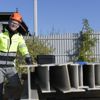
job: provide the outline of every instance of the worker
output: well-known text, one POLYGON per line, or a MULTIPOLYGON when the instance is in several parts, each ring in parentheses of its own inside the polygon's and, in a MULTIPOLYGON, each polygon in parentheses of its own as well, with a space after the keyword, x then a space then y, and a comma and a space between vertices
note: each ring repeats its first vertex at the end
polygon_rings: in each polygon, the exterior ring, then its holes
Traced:
POLYGON ((17 11, 12 13, 9 19, 8 24, 5 28, 1 34, 0 32, 0 100, 3 100, 3 90, 4 80, 6 77, 10 85, 13 89, 12 91, 13 91, 12 95, 10 96, 11 100, 20 100, 21 92, 20 94, 21 90, 21 83, 19 78, 18 73, 16 69, 15 63, 16 55, 17 51, 19 51, 25 59, 26 63, 30 65, 31 63, 32 65, 32 60, 30 55, 28 51, 28 49, 25 43, 25 40, 24 40, 22 35, 17 30, 21 24, 22 22, 22 18, 21 14, 17 11))

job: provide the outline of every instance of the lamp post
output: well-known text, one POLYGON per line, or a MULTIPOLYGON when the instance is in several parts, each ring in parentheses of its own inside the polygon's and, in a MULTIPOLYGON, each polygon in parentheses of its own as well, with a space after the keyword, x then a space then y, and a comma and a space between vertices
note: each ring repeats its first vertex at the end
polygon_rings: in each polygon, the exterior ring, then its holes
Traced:
POLYGON ((34 35, 37 36, 38 35, 37 32, 38 28, 37 27, 37 0, 34 0, 34 35))

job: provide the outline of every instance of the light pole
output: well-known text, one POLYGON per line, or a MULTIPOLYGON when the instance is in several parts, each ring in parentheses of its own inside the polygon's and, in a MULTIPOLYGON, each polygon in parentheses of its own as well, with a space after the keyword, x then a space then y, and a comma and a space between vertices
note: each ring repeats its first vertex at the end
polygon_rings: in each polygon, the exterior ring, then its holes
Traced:
POLYGON ((38 34, 37 29, 38 31, 37 24, 37 0, 34 0, 34 35, 37 36, 38 34))

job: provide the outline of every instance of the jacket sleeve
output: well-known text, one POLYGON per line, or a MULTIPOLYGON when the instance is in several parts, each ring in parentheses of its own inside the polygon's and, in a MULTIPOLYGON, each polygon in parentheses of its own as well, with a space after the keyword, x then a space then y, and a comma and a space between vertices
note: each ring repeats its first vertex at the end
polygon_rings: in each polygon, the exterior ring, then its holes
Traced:
POLYGON ((19 52, 23 55, 21 56, 29 55, 28 49, 26 45, 25 41, 22 35, 20 35, 18 47, 19 52))

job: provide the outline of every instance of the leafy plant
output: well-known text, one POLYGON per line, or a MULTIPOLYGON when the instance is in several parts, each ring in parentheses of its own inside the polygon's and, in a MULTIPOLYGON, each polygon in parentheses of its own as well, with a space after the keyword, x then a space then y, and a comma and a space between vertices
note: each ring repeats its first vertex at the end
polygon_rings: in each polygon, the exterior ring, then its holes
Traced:
POLYGON ((83 19, 83 27, 80 33, 79 41, 78 48, 78 53, 77 57, 76 57, 78 61, 82 61, 93 62, 95 61, 95 58, 93 58, 93 47, 94 47, 96 42, 96 38, 94 37, 93 36, 93 32, 94 32, 92 28, 90 27, 87 19, 83 19))
MULTIPOLYGON (((54 51, 53 50, 50 46, 49 48, 49 45, 46 44, 46 42, 41 41, 36 37, 31 37, 33 36, 29 37, 26 39, 26 44, 28 48, 30 54, 33 60, 33 63, 36 63, 36 60, 35 60, 37 56, 38 55, 40 55, 43 54, 41 55, 45 54, 49 54, 54 51)), ((27 71, 27 69, 25 68, 21 68, 19 67, 21 63, 22 64, 26 64, 24 59, 26 59, 24 57, 20 56, 20 53, 18 52, 16 63, 17 65, 17 70, 20 72, 26 73, 27 71)))

